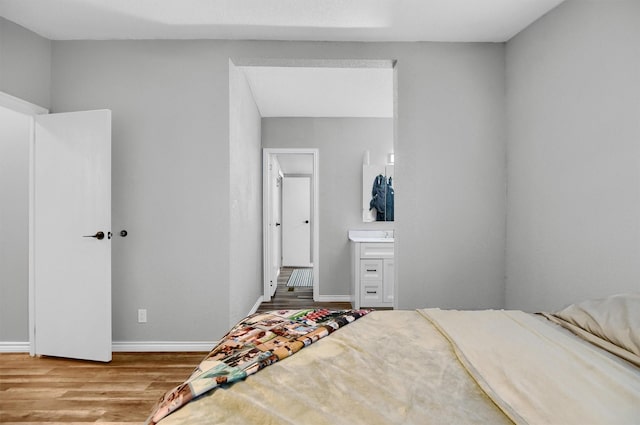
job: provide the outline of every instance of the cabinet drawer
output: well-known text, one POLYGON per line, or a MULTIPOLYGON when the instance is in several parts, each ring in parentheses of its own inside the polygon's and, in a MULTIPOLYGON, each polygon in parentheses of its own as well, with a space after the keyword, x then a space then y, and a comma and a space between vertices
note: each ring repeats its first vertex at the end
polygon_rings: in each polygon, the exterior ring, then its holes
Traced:
POLYGON ((394 254, 394 243, 390 242, 386 243, 361 243, 360 250, 360 258, 364 259, 369 258, 393 258, 394 254))
POLYGON ((383 260, 379 259, 361 259, 360 262, 360 276, 361 280, 383 280, 383 260))
POLYGON ((362 282, 361 287, 361 306, 367 306, 371 303, 380 303, 382 300, 382 293, 381 282, 362 282))

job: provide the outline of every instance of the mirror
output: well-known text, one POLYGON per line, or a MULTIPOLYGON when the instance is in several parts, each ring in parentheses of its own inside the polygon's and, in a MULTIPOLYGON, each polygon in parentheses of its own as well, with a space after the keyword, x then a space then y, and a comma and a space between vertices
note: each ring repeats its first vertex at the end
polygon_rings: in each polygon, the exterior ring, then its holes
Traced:
POLYGON ((373 165, 363 165, 363 193, 362 212, 363 222, 386 221, 394 221, 394 202, 395 192, 393 187, 394 169, 394 164, 380 165, 371 164, 373 165))

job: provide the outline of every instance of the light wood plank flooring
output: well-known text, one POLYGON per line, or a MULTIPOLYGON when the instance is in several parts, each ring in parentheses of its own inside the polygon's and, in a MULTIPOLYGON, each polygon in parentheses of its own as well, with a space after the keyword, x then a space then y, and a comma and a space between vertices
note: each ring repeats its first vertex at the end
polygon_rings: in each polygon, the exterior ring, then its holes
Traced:
POLYGON ((352 309, 351 303, 347 302, 313 302, 313 287, 296 287, 291 291, 285 286, 294 268, 289 267, 285 267, 281 269, 278 279, 278 286, 275 295, 270 302, 263 302, 256 311, 261 312, 272 310, 292 309, 315 308, 344 309, 352 309))
MULTIPOLYGON (((108 364, 46 357, 31 357, 27 354, 13 354, 1 353, 0 358, 0 423, 27 425, 66 425, 98 422, 102 424, 139 424, 145 420, 155 403, 163 393, 184 381, 202 359, 206 353, 114 353, 112 362, 108 364)), ((258 311, 285 309, 318 308, 349 309, 352 304, 340 302, 321 303, 313 302, 313 289, 297 287, 292 292, 285 286, 293 268, 285 268, 281 271, 275 296, 270 303, 262 303, 258 311)))
POLYGON ((2 353, 0 357, 0 424, 25 424, 62 425, 99 422, 103 424, 140 424, 146 419, 155 403, 166 391, 183 382, 206 353, 114 353, 112 362, 108 364, 46 357, 31 357, 27 354, 14 354, 2 353))

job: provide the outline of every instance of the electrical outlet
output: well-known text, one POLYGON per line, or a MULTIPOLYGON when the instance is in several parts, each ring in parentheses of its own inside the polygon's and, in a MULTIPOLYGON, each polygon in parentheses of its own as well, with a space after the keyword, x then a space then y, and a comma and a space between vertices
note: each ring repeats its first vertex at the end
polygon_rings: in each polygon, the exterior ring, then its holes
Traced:
POLYGON ((145 309, 138 309, 138 323, 146 323, 147 321, 147 310, 145 309))

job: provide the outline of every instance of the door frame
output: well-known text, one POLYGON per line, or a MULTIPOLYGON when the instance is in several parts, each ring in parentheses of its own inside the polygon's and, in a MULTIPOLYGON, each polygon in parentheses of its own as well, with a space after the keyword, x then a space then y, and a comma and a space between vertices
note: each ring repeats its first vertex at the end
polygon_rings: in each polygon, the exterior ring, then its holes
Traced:
POLYGON ((312 201, 311 214, 311 227, 313 274, 313 297, 314 301, 318 301, 319 293, 320 278, 319 269, 320 260, 319 249, 319 177, 318 162, 319 150, 314 148, 263 148, 263 301, 268 303, 271 299, 270 286, 270 280, 269 282, 271 259, 273 254, 272 249, 273 245, 271 239, 270 225, 271 221, 272 201, 271 187, 269 180, 269 166, 271 157, 281 154, 308 154, 312 155, 313 167, 311 178, 312 191, 311 196, 312 201))
POLYGON ((0 106, 31 117, 29 132, 29 191, 28 198, 29 206, 28 265, 28 273, 29 277, 28 288, 28 294, 29 354, 35 356, 35 282, 34 241, 35 237, 34 228, 34 224, 35 216, 34 211, 35 199, 34 180, 35 170, 34 166, 35 154, 35 115, 48 114, 50 110, 8 94, 4 92, 0 92, 0 106))

